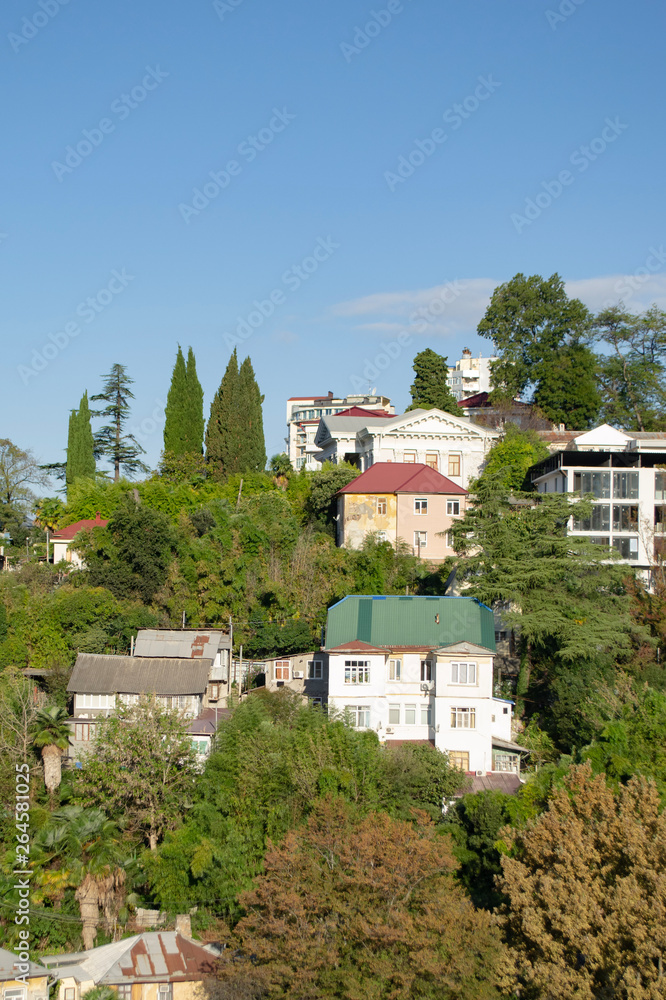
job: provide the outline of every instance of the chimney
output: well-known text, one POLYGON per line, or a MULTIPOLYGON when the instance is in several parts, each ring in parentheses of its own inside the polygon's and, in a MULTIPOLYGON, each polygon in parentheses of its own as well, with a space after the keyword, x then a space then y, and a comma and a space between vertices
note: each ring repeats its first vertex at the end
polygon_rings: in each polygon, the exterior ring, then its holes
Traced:
POLYGON ((189 914, 180 914, 176 916, 175 927, 175 932, 189 938, 192 938, 191 917, 189 914))
POLYGON ((472 351, 467 347, 462 350, 463 357, 471 357, 472 351))

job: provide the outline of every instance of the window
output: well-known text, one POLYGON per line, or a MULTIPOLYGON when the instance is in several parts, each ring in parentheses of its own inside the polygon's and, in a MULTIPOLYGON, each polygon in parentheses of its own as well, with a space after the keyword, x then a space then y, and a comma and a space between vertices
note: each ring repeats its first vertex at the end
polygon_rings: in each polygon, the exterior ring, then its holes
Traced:
POLYGON ((662 534, 666 533, 666 506, 654 506, 654 529, 656 534, 662 534))
POLYGON ((26 994, 26 990, 21 988, 17 988, 13 989, 4 989, 4 996, 5 1000, 25 1000, 26 994))
POLYGON ((663 501, 666 500, 666 473, 655 473, 655 499, 663 501))
POLYGON ((157 990, 157 1000, 172 1000, 172 988, 171 984, 159 984, 157 990))
POLYGON ((451 707, 451 728, 459 728, 476 729, 475 718, 475 708, 459 707, 451 707))
POLYGON ((451 529, 446 532, 446 544, 448 548, 455 549, 455 538, 454 533, 451 529))
POLYGON ((387 534, 385 530, 378 530, 376 533, 376 537, 378 542, 383 542, 387 541, 387 534))
POLYGON ((192 739, 192 747, 195 753, 200 756, 204 756, 208 753, 209 744, 207 740, 200 740, 192 739))
POLYGON ((465 771, 469 771, 469 752, 461 751, 448 751, 448 760, 451 767, 465 771))
POLYGON ((519 755, 506 752, 493 750, 492 758, 493 764, 493 771, 502 772, 510 772, 517 773, 519 770, 519 755))
POLYGON ((311 706, 321 708, 323 707, 323 701, 322 697, 313 697, 309 699, 311 706))
POLYGON ((126 705, 131 705, 138 704, 140 698, 139 694, 122 693, 117 695, 119 703, 126 705))
POLYGON ((425 460, 425 464, 429 467, 436 471, 438 470, 438 457, 437 453, 430 453, 426 452, 425 460))
POLYGON ((416 451, 405 451, 403 454, 403 462, 406 463, 412 464, 416 463, 416 451))
POLYGON ((454 662, 451 666, 452 670, 451 675, 451 681, 455 684, 463 684, 476 685, 476 663, 464 662, 454 662))
POLYGON ((588 472, 574 472, 574 491, 583 494, 592 493, 597 499, 608 499, 610 496, 610 473, 604 472, 588 472))
POLYGON ((386 515, 387 511, 387 502, 386 497, 377 497, 376 506, 378 515, 386 515))
POLYGON ((416 704, 409 704, 405 706, 405 725, 416 725, 416 704))
POLYGON ((613 505, 613 532, 620 532, 629 531, 638 532, 638 506, 629 504, 620 504, 618 505, 613 505))
POLYGON ((460 501, 454 500, 456 501, 447 501, 447 515, 454 516, 458 516, 460 513, 460 501))
POLYGON ((509 708, 506 706, 504 706, 503 709, 503 714, 505 715, 509 714, 509 708))
POLYGON ((634 537, 624 538, 613 538, 613 546, 619 553, 622 559, 634 560, 638 560, 638 538, 634 537))
POLYGON ((389 725, 399 725, 401 717, 400 708, 400 704, 389 704, 388 721, 389 725))
POLYGON ((428 510, 428 503, 427 499, 420 498, 414 500, 414 514, 419 515, 423 515, 427 514, 428 510))
POLYGON ((430 703, 425 703, 421 705, 420 713, 421 719, 421 725, 432 726, 432 712, 430 703))
POLYGON ((389 659, 389 680, 393 681, 397 681, 401 680, 401 675, 402 661, 399 659, 389 659))
POLYGON ((77 694, 75 697, 75 708, 86 708, 109 709, 115 707, 115 695, 111 694, 77 694))
POLYGON ((461 473, 461 454, 451 454, 448 458, 448 476, 460 477, 461 473))
POLYGON ((421 682, 432 681, 432 662, 424 658, 421 662, 421 682))
POLYGON ((370 683, 370 676, 369 661, 351 660, 345 660, 345 671, 344 684, 365 684, 370 683))
POLYGON ((187 695, 171 695, 167 696, 159 696, 157 700, 168 709, 186 710, 191 707, 191 696, 187 695))
POLYGON ((314 660, 312 661, 308 661, 308 679, 321 679, 323 675, 323 662, 314 660))
POLYGON ((613 475, 613 497, 619 499, 638 499, 638 472, 615 472, 613 475))
POLYGON ((574 519, 573 524, 574 530, 581 531, 610 531, 610 505, 594 505, 589 518, 578 520, 574 519))
POLYGON ((507 640, 507 631, 495 631, 495 642, 502 642, 507 640))
MULTIPOLYGON (((124 1000, 131 1000, 132 985, 128 983, 129 984, 118 984, 117 989, 118 997, 124 1000)), ((65 1000, 69 1000, 69 998, 65 997, 65 1000)))
POLYGON ((88 723, 75 723, 75 730, 74 737, 76 742, 87 742, 94 738, 95 734, 94 729, 96 728, 88 723))
POLYGON ((209 699, 215 701, 219 699, 220 695, 220 683, 210 683, 209 688, 209 699))
POLYGON ((351 717, 352 725, 356 728, 370 728, 370 710, 369 706, 360 706, 349 706, 347 710, 351 717))
POLYGON ((414 548, 419 551, 427 546, 427 531, 414 531, 414 548))
POLYGON ((274 666, 274 680, 290 681, 290 660, 276 660, 274 666))

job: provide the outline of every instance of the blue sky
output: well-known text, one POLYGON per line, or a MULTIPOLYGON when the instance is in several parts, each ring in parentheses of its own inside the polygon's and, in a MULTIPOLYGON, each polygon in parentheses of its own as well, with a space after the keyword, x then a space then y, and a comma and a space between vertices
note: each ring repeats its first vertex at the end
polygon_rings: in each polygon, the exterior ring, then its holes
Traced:
POLYGON ((6 0, 0 16, 5 154, 0 164, 4 206, 0 222, 0 249, 4 274, 2 436, 10 438, 45 462, 64 458, 68 417, 84 389, 95 394, 112 363, 124 363, 135 380, 136 400, 131 421, 154 466, 160 455, 163 409, 178 342, 195 350, 207 411, 236 340, 240 357, 250 354, 264 398, 268 455, 283 449, 285 400, 290 396, 373 387, 393 398, 398 413, 408 403, 414 353, 429 346, 455 361, 464 345, 488 355, 490 345, 474 333, 494 286, 517 273, 559 274, 592 309, 621 297, 636 311, 654 301, 666 307, 666 230, 663 211, 664 136, 662 78, 665 9, 658 0, 424 0, 335 1, 205 0, 86 4, 81 0, 6 0))

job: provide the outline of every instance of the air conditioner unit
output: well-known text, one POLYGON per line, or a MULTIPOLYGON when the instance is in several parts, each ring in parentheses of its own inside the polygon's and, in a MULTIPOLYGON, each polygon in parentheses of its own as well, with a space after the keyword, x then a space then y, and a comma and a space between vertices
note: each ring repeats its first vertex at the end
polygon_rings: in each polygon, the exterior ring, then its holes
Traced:
POLYGON ((386 727, 386 728, 385 732, 388 733, 392 734, 394 731, 393 727, 386 727))
POLYGON ((425 682, 421 684, 421 690, 425 692, 425 691, 429 691, 431 689, 431 685, 429 682, 425 682))
POLYGON ((479 776, 478 777, 487 775, 485 774, 487 773, 483 770, 476 770, 475 772, 475 776, 479 776))
POLYGON ((304 675, 303 671, 294 671, 293 674, 293 678, 296 679, 303 679, 304 675))

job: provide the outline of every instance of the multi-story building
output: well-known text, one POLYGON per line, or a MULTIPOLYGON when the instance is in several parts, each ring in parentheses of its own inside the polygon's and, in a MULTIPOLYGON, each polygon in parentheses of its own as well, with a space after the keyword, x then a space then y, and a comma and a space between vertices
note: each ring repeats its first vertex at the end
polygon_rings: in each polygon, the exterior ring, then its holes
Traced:
POLYGON ((456 362, 455 366, 449 368, 448 386, 456 400, 461 400, 481 392, 489 392, 491 387, 490 368, 491 362, 497 360, 495 356, 488 358, 484 358, 480 355, 476 358, 472 356, 472 352, 466 347, 462 352, 462 358, 456 362))
POLYGON ((373 729, 382 741, 429 742, 449 755, 450 762, 469 773, 518 772, 523 748, 512 740, 512 702, 494 697, 493 661, 496 637, 492 610, 474 599, 461 597, 362 596, 348 596, 328 610, 326 640, 329 668, 328 694, 330 710, 344 712, 357 729, 373 729))
POLYGON ((340 414, 353 418, 359 413, 370 412, 373 416, 392 415, 394 410, 389 398, 381 395, 371 394, 336 397, 330 390, 326 396, 292 397, 287 400, 286 420, 288 433, 285 441, 289 458, 294 468, 313 470, 320 468, 321 463, 315 456, 319 449, 313 444, 319 422, 322 417, 340 414))
POLYGON ((591 542, 613 547, 622 559, 646 574, 655 563, 663 559, 666 550, 666 433, 652 432, 624 432, 605 424, 577 436, 568 445, 531 468, 530 475, 534 487, 539 493, 557 492, 562 493, 591 494, 594 498, 591 516, 584 520, 570 520, 570 534, 588 538, 591 542))
POLYGON ((396 549, 400 543, 407 545, 413 553, 423 559, 440 561, 454 554, 450 530, 454 522, 464 515, 467 494, 464 489, 434 469, 422 464, 389 463, 377 462, 338 492, 337 544, 343 547, 360 548, 368 534, 374 534, 379 541, 389 541, 396 549))
POLYGON ((313 441, 317 447, 316 456, 320 463, 327 460, 334 463, 348 461, 365 471, 377 462, 423 464, 445 475, 457 485, 466 489, 471 478, 478 477, 491 446, 501 437, 497 430, 472 423, 469 419, 435 409, 415 409, 401 415, 385 418, 374 416, 343 417, 339 415, 322 416, 313 441))

